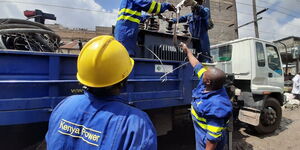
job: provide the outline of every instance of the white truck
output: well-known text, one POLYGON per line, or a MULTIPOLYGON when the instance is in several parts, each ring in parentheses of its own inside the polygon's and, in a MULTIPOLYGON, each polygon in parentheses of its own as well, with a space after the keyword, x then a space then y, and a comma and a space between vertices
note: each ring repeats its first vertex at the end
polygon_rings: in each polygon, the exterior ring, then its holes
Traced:
POLYGON ((233 80, 230 88, 233 92, 232 100, 235 110, 234 116, 241 121, 252 125, 257 132, 262 133, 269 133, 275 131, 279 126, 281 120, 282 114, 281 106, 284 104, 285 99, 283 95, 284 79, 281 58, 275 45, 270 42, 255 38, 244 38, 216 45, 211 47, 211 54, 217 67, 221 69, 230 76, 231 75, 233 80))

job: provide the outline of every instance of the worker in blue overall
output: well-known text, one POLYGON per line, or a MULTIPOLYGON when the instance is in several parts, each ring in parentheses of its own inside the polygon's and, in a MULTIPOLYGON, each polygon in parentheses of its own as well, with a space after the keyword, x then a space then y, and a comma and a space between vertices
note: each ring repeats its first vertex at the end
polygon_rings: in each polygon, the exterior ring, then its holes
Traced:
POLYGON ((181 43, 180 45, 184 52, 186 53, 190 63, 194 68, 194 73, 199 77, 199 82, 196 88, 192 91, 192 95, 193 99, 191 105, 191 113, 195 130, 196 148, 198 150, 223 150, 224 146, 227 141, 227 133, 226 128, 230 117, 232 112, 232 105, 227 94, 225 89, 223 85, 225 81, 225 73, 222 71, 214 67, 204 67, 197 59, 187 47, 186 44, 181 43))
MULTIPOLYGON (((192 37, 200 39, 200 43, 194 43, 194 45, 197 45, 196 51, 201 53, 199 60, 202 62, 211 62, 210 47, 210 43, 208 34, 208 30, 212 28, 213 28, 213 24, 210 18, 210 12, 209 8, 203 6, 204 0, 186 0, 184 4, 184 6, 191 6, 192 13, 179 17, 178 23, 183 23, 187 22, 189 26, 189 30, 191 34, 192 37)), ((176 23, 177 22, 177 18, 175 18, 169 21, 172 23, 176 23)))
POLYGON ((138 50, 137 43, 138 32, 139 30, 138 28, 140 23, 142 19, 142 13, 140 12, 144 11, 150 14, 157 14, 165 12, 167 10, 171 11, 175 11, 175 7, 171 4, 167 3, 160 3, 150 0, 122 0, 121 2, 117 20, 115 28, 114 33, 115 38, 124 45, 129 53, 130 56, 135 56, 135 51, 138 50))
POLYGON ((134 60, 130 58, 124 46, 111 36, 100 36, 94 38, 85 44, 78 58, 77 71, 77 78, 80 83, 84 85, 84 94, 71 96, 66 98, 56 106, 51 115, 49 123, 49 128, 46 136, 47 150, 59 150, 63 149, 74 150, 152 150, 157 150, 157 135, 152 123, 146 113, 138 109, 123 103, 119 95, 121 90, 125 85, 128 77, 132 70, 134 65, 134 60))

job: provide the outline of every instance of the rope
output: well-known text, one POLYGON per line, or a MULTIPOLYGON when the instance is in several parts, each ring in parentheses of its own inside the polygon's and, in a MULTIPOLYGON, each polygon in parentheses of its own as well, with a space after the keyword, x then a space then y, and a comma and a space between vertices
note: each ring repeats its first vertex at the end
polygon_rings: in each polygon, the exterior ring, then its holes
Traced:
POLYGON ((179 22, 180 11, 179 13, 175 13, 176 15, 176 23, 174 28, 173 41, 175 47, 178 47, 177 33, 179 22))
MULTIPOLYGON (((152 50, 147 47, 144 47, 153 54, 159 61, 162 66, 163 70, 165 73, 166 75, 167 72, 162 61, 152 50)), ((164 77, 166 78, 161 81, 164 82, 168 80, 167 77, 167 76, 164 77)), ((162 79, 161 77, 160 79, 162 79)))
POLYGON ((162 76, 159 78, 162 78, 173 72, 186 65, 190 63, 188 62, 184 62, 186 63, 182 64, 179 66, 175 68, 171 71, 166 73, 162 76))

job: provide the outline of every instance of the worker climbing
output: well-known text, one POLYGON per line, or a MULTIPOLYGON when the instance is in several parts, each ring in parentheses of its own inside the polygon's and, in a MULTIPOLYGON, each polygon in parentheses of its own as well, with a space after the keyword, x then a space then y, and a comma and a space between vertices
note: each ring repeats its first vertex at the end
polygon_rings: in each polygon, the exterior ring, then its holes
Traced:
POLYGON ((232 112, 232 105, 227 94, 225 89, 223 85, 225 81, 225 73, 222 71, 214 67, 203 67, 201 63, 194 56, 184 43, 180 43, 180 46, 187 55, 190 63, 194 69, 195 74, 197 75, 200 80, 196 88, 192 91, 192 95, 193 99, 191 103, 191 112, 195 130, 196 148, 198 150, 204 150, 202 149, 211 150, 221 150, 223 149, 227 139, 227 135, 226 130, 227 124, 232 112))
POLYGON ((99 36, 89 41, 83 48, 78 58, 77 71, 77 78, 80 83, 84 85, 84 94, 72 96, 68 97, 55 107, 51 115, 49 123, 49 128, 46 137, 47 149, 51 150, 60 149, 79 149, 86 150, 90 149, 113 150, 129 150, 133 149, 146 150, 157 150, 157 145, 156 132, 147 114, 138 109, 121 102, 122 100, 119 95, 121 90, 126 84, 127 79, 133 68, 135 62, 129 56, 124 46, 111 36, 99 36))
MULTIPOLYGON (((185 0, 182 4, 186 7, 191 6, 191 9, 192 13, 182 16, 178 19, 178 22, 181 23, 187 22, 189 26, 189 30, 192 36, 192 37, 200 39, 200 43, 195 43, 197 52, 201 54, 198 59, 202 62, 211 62, 210 49, 210 43, 208 34, 208 30, 213 28, 213 24, 210 17, 210 9, 202 5, 206 2, 203 0, 185 0)), ((170 20, 171 25, 172 24, 177 22, 177 18, 175 18, 170 20)))
POLYGON ((167 3, 159 3, 154 1, 148 0, 122 0, 121 2, 120 9, 118 15, 117 21, 114 32, 114 35, 116 39, 117 40, 124 45, 129 53, 130 56, 135 56, 135 51, 138 50, 137 43, 138 31, 139 23, 141 22, 142 18, 142 13, 140 12, 144 11, 150 14, 157 14, 165 12, 167 10, 171 11, 175 11, 175 7, 171 4, 167 3))

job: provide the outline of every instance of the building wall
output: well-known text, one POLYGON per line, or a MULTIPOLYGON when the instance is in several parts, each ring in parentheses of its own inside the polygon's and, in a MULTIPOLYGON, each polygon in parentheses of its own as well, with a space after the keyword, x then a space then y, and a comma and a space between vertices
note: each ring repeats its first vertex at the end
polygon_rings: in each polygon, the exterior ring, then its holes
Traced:
POLYGON ((212 44, 222 43, 228 41, 233 40, 238 38, 238 34, 236 29, 238 25, 237 24, 237 12, 236 7, 235 0, 210 0, 210 4, 211 16, 215 26, 214 27, 213 29, 209 31, 209 33, 210 39, 212 44))
MULTIPOLYGON (((282 60, 284 64, 288 63, 290 65, 295 65, 292 67, 288 67, 288 72, 286 73, 292 73, 294 75, 298 72, 300 71, 300 63, 299 59, 295 59, 292 57, 296 56, 292 54, 292 49, 296 49, 295 48, 300 46, 300 37, 296 37, 292 36, 291 37, 287 37, 276 41, 274 41, 275 45, 278 47, 278 51, 280 52, 282 60), (282 45, 285 44, 287 48, 287 54, 286 56, 286 51, 284 45, 282 45), (284 43, 282 44, 280 43, 284 43)), ((300 48, 297 49, 300 50, 300 48)), ((299 55, 298 57, 300 57, 299 55)))
POLYGON ((280 52, 285 52, 285 46, 284 48, 283 44, 281 44, 277 41, 279 41, 285 44, 287 47, 288 52, 291 52, 291 49, 294 47, 300 46, 300 37, 289 37, 285 38, 282 40, 275 41, 276 46, 278 47, 280 52))
POLYGON ((62 41, 67 42, 74 40, 79 40, 79 39, 83 41, 87 41, 92 38, 96 36, 96 35, 95 31, 88 30, 84 29, 72 29, 66 28, 60 25, 56 24, 52 24, 50 25, 46 25, 50 28, 55 31, 55 33, 59 35, 61 37, 62 41))
POLYGON ((79 40, 84 43, 83 44, 87 42, 89 40, 99 35, 112 35, 112 27, 100 27, 98 26, 94 29, 96 30, 77 29, 70 29, 62 26, 58 24, 48 24, 50 25, 46 25, 50 28, 57 34, 61 37, 61 42, 63 42, 63 46, 57 51, 61 53, 67 53, 76 54, 80 53, 78 44, 73 45, 73 47, 71 47, 70 48, 69 43, 75 42, 78 43, 79 41, 79 40))
POLYGON ((96 35, 112 35, 112 27, 108 27, 96 26, 96 35))

